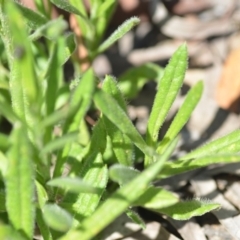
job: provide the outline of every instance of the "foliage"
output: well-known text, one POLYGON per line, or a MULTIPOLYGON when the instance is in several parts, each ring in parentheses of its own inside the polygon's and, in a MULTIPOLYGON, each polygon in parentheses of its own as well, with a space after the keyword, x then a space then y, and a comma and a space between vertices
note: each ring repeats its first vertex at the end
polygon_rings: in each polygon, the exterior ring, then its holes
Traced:
POLYGON ((108 22, 114 10, 116 1, 91 0, 89 14, 81 1, 69 0, 50 0, 45 6, 42 1, 36 0, 37 9, 36 13, 14 1, 0 0, 0 22, 1 50, 2 54, 0 68, 1 73, 0 84, 0 108, 1 120, 6 119, 11 125, 11 131, 7 133, 0 133, 0 239, 32 239, 36 230, 40 231, 44 240, 57 239, 93 239, 110 223, 124 212, 135 222, 144 228, 144 223, 132 207, 139 206, 167 215, 175 219, 184 220, 220 208, 219 204, 199 199, 181 200, 173 193, 153 185, 153 181, 198 168, 214 163, 226 163, 239 161, 239 130, 205 145, 175 161, 170 160, 176 146, 179 133, 190 117, 201 96, 203 89, 203 82, 199 82, 189 91, 183 104, 162 140, 157 139, 159 131, 183 82, 187 64, 187 46, 183 43, 175 52, 164 71, 159 66, 150 63, 130 70, 121 76, 119 84, 113 76, 106 76, 100 88, 98 78, 91 67, 80 75, 76 75, 71 83, 64 81, 63 67, 72 55, 76 46, 73 33, 67 32, 67 22, 60 17, 52 21, 49 17, 52 4, 75 15, 82 32, 83 39, 92 61, 100 53, 109 47, 139 22, 138 18, 134 17, 123 23, 111 36, 101 43, 102 38, 108 22), (152 78, 159 82, 158 88, 148 122, 146 136, 141 136, 127 115, 127 107, 124 96, 131 98, 137 95, 147 80, 152 78), (90 109, 100 113, 94 127, 89 130, 85 119, 90 109), (135 155, 137 147, 141 153, 144 169, 141 173, 135 168, 135 163, 140 161, 135 155))

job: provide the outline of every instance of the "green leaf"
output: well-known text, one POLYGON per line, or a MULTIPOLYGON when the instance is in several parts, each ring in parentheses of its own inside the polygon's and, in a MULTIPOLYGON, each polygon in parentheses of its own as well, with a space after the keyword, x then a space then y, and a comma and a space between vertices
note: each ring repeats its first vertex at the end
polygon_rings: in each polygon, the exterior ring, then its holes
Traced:
POLYGON ((160 143, 156 151, 160 154, 163 152, 169 142, 171 142, 178 134, 189 119, 194 109, 199 101, 202 94, 203 88, 203 82, 198 82, 188 93, 184 102, 180 109, 179 108, 178 112, 170 126, 162 141, 160 143))
POLYGON ((36 190, 37 194, 37 197, 38 203, 41 209, 43 208, 43 207, 49 199, 48 196, 47 190, 44 187, 44 186, 37 181, 35 181, 36 190))
POLYGON ((41 234, 44 240, 53 240, 53 238, 51 232, 49 228, 45 222, 43 217, 43 213, 41 209, 36 209, 36 221, 41 234))
POLYGON ((9 219, 11 223, 15 229, 23 231, 30 240, 33 236, 34 220, 35 206, 33 202, 34 196, 34 169, 32 159, 33 161, 33 150, 27 136, 26 129, 18 123, 16 123, 12 132, 10 139, 11 143, 11 147, 7 153, 8 163, 8 168, 6 174, 5 182, 6 190, 6 206, 8 213, 9 219))
MULTIPOLYGON (((86 72, 76 87, 72 91, 72 95, 70 100, 69 109, 67 114, 67 118, 63 126, 63 133, 70 133, 76 131, 78 131, 81 123, 82 122, 85 115, 91 104, 93 95, 95 88, 95 79, 94 74, 92 69, 91 68, 86 71, 86 72)), ((71 144, 66 144, 66 145, 62 151, 58 156, 56 166, 54 172, 54 177, 57 177, 61 175, 62 167, 67 158, 68 158, 70 149, 71 149, 71 144)), ((97 138, 100 139, 102 138, 97 138)))
POLYGON ((0 239, 4 240, 8 240, 12 239, 17 240, 27 240, 29 239, 24 237, 19 233, 20 232, 16 230, 9 225, 6 225, 2 223, 0 223, 0 239))
POLYGON ((226 155, 220 154, 222 155, 214 155, 204 156, 197 158, 193 159, 179 160, 165 163, 164 167, 161 172, 159 176, 160 178, 164 178, 178 174, 188 171, 208 166, 212 164, 223 163, 228 163, 239 162, 240 160, 240 155, 226 155))
POLYGON ((102 38, 106 29, 107 29, 108 24, 111 19, 114 12, 117 6, 118 2, 114 0, 109 0, 107 1, 95 1, 92 5, 91 3, 90 14, 90 18, 92 22, 95 27, 95 32, 92 45, 89 46, 90 50, 91 48, 95 50, 99 45, 102 38))
MULTIPOLYGON (((110 136, 112 143, 113 150, 119 163, 124 164, 122 165, 132 166, 133 164, 133 155, 134 157, 133 145, 130 139, 124 134, 123 134, 104 114, 102 118, 108 135, 110 136)), ((127 112, 127 109, 125 101, 117 85, 117 84, 116 80, 112 77, 110 76, 106 76, 103 83, 102 88, 102 89, 113 97, 124 111, 127 112)))
POLYGON ((227 134, 227 135, 212 141, 196 149, 182 157, 180 158, 183 160, 197 158, 213 154, 221 154, 219 153, 228 154, 235 153, 239 151, 238 149, 240 138, 240 130, 236 130, 229 134, 227 134))
POLYGON ((65 124, 64 129, 67 129, 68 132, 71 131, 77 130, 81 121, 82 121, 84 116, 89 108, 92 102, 92 99, 95 88, 95 80, 94 73, 91 67, 85 73, 82 78, 79 82, 75 89, 72 90, 72 94, 70 102, 70 112, 71 114, 65 124))
POLYGON ((5 192, 1 190, 0 191, 0 212, 6 212, 6 205, 5 207, 6 199, 5 192))
POLYGON ((0 150, 0 171, 3 177, 4 176, 5 176, 8 170, 8 163, 9 165, 8 160, 8 159, 0 150))
POLYGON ((102 89, 113 97, 117 102, 122 109, 126 112, 127 112, 127 106, 121 91, 120 92, 120 87, 119 89, 117 81, 113 76, 107 75, 106 76, 104 80, 102 85, 102 89))
POLYGON ((12 107, 9 104, 1 95, 0 97, 0 111, 1 115, 3 115, 10 123, 14 124, 18 119, 14 112, 13 111, 12 107))
POLYGON ((151 63, 147 63, 141 66, 131 68, 122 74, 119 78, 119 87, 123 93, 126 98, 133 98, 137 96, 137 95, 144 85, 144 84, 150 80, 156 80, 160 79, 163 74, 163 68, 159 67, 157 64, 151 63))
MULTIPOLYGON (((176 97, 178 92, 182 85, 184 79, 185 73, 187 66, 187 49, 186 44, 182 44, 173 55, 164 71, 164 74, 160 81, 158 91, 156 95, 149 119, 147 129, 146 142, 152 146, 155 146, 158 139, 158 134, 161 127, 165 119, 172 104, 176 97)), ((145 159, 148 161, 150 159, 145 159)), ((145 164, 149 164, 148 162, 145 164)))
POLYGON ((138 24, 139 24, 140 20, 138 17, 132 17, 124 22, 123 24, 118 27, 118 29, 113 32, 109 38, 102 43, 99 47, 97 51, 97 55, 98 54, 106 50, 107 49, 119 39, 134 27, 138 24))
POLYGON ((100 205, 93 215, 83 220, 80 227, 69 231, 66 235, 61 238, 61 240, 79 239, 84 240, 92 239, 103 229, 117 217, 122 213, 144 193, 147 189, 149 184, 157 175, 160 171, 163 166, 164 162, 168 159, 177 144, 175 140, 166 151, 160 157, 158 161, 154 163, 145 170, 138 176, 111 195, 107 200, 100 205))
POLYGON ((0 150, 2 151, 6 151, 8 149, 9 145, 9 136, 5 134, 0 133, 0 150))
POLYGON ((0 9, 0 14, 2 30, 1 35, 7 52, 9 67, 10 65, 10 90, 12 99, 12 106, 15 113, 24 121, 28 122, 28 124, 33 125, 34 121, 33 119, 38 116, 38 107, 37 103, 39 95, 40 86, 37 79, 34 67, 34 61, 32 53, 30 41, 28 39, 27 32, 24 21, 21 15, 14 4, 10 0, 4 3, 6 4, 1 4, 0 9), (4 12, 2 11, 4 6, 4 12))
POLYGON ((23 5, 17 2, 17 0, 14 0, 23 17, 25 18, 29 27, 34 30, 47 23, 48 19, 44 16, 34 11, 29 8, 24 7, 23 5))
POLYGON ((73 13, 77 15, 82 16, 82 14, 77 10, 79 9, 77 9, 68 2, 70 1, 64 0, 50 0, 51 2, 59 8, 64 10, 65 11, 70 12, 68 13, 73 13))
POLYGON ((86 9, 84 5, 84 2, 76 0, 69 0, 70 3, 80 12, 81 12, 81 14, 85 16, 86 17, 87 17, 87 13, 86 9))
POLYGON ((130 167, 129 167, 122 165, 116 164, 112 166, 111 166, 109 170, 109 176, 111 179, 111 180, 116 182, 120 185, 124 185, 131 181, 132 180, 136 177, 140 175, 140 172, 137 170, 130 167))
POLYGON ((139 225, 142 229, 146 229, 146 225, 144 221, 135 211, 131 209, 127 209, 126 212, 127 216, 135 223, 139 225))
POLYGON ((63 17, 60 17, 58 18, 47 22, 43 25, 42 25, 35 30, 35 32, 30 35, 29 38, 31 41, 35 41, 42 37, 43 36, 50 40, 57 40, 64 32, 68 27, 68 25, 66 21, 61 18, 63 17))
POLYGON ((43 208, 43 217, 48 226, 55 230, 62 232, 66 232, 67 231, 71 228, 73 223, 73 219, 72 217, 67 211, 55 204, 46 204, 43 208))
POLYGON ((56 43, 54 44, 53 44, 50 55, 50 58, 48 63, 48 67, 44 78, 46 79, 46 91, 45 95, 46 107, 46 116, 50 115, 53 111, 54 112, 55 107, 56 95, 58 90, 60 86, 60 83, 61 69, 58 68, 60 64, 59 63, 59 59, 57 53, 59 49, 58 48, 58 44, 56 43))
POLYGON ((179 200, 177 196, 170 192, 162 188, 158 187, 151 186, 145 191, 143 195, 142 195, 135 201, 133 205, 136 206, 141 206, 147 208, 154 209, 158 209, 172 206, 172 205, 177 203, 179 200))
POLYGON ((71 56, 73 52, 74 52, 76 48, 75 35, 73 33, 69 33, 64 36, 63 41, 60 42, 59 47, 58 55, 59 59, 60 66, 64 65, 71 56))
MULTIPOLYGON (((74 212, 78 214, 78 220, 80 220, 93 214, 97 207, 100 201, 102 195, 107 185, 108 179, 108 171, 106 165, 104 165, 102 158, 102 156, 99 152, 96 156, 96 154, 92 154, 89 158, 85 159, 85 163, 83 167, 82 166, 81 171, 79 175, 83 180, 86 183, 95 188, 98 188, 98 192, 94 194, 92 193, 82 193, 78 194, 76 199, 72 205, 72 208, 74 212)), ((66 198, 65 202, 67 202, 71 197, 71 195, 69 195, 68 199, 66 198)))
POLYGON ((99 190, 93 187, 93 186, 79 178, 61 177, 60 178, 56 178, 49 181, 47 184, 51 186, 58 187, 65 189, 67 191, 78 193, 97 193, 98 191, 99 190))
POLYGON ((165 214, 176 220, 187 220, 195 216, 201 216, 210 211, 219 209, 221 207, 220 204, 214 203, 209 201, 205 201, 197 199, 193 199, 195 200, 182 201, 177 203, 176 204, 169 207, 159 209, 158 213, 159 212, 165 214))
POLYGON ((63 148, 65 145, 75 141, 77 141, 78 137, 78 132, 71 132, 71 133, 63 135, 62 137, 59 137, 51 141, 44 146, 41 151, 40 154, 43 154, 50 153, 59 149, 63 148))
POLYGON ((115 99, 108 94, 100 90, 95 92, 94 97, 94 101, 96 105, 109 120, 116 125, 119 130, 124 134, 128 136, 131 141, 143 152, 147 155, 151 155, 153 154, 151 150, 147 145, 139 133, 134 126, 129 118, 126 114, 124 110, 119 106, 115 99))
POLYGON ((93 27, 90 21, 79 11, 66 0, 50 0, 51 2, 59 8, 70 13, 73 13, 79 16, 85 23, 86 24, 92 29, 93 27))

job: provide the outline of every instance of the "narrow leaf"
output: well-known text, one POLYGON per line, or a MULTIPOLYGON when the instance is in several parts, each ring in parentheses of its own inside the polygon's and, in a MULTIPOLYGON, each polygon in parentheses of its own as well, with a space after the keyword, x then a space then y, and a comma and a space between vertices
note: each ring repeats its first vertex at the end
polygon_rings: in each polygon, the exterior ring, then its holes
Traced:
MULTIPOLYGON (((124 164, 122 165, 132 166, 133 164, 133 155, 134 157, 133 146, 132 141, 124 134, 104 115, 103 115, 102 119, 103 119, 106 130, 111 139, 112 143, 113 150, 119 163, 124 164)), ((127 112, 127 109, 125 101, 117 85, 117 84, 116 80, 112 77, 110 76, 106 76, 103 83, 102 88, 102 89, 113 97, 124 111, 127 112)))
POLYGON ((41 184, 37 181, 35 181, 36 189, 38 204, 41 209, 42 209, 45 204, 46 204, 49 199, 47 191, 42 184, 41 184))
POLYGON ((58 187, 65 189, 68 191, 78 193, 96 193, 99 191, 88 183, 79 178, 61 177, 59 178, 57 178, 53 179, 47 183, 47 184, 51 186, 58 187))
POLYGON ((9 31, 11 32, 12 45, 13 53, 12 53, 14 60, 18 66, 21 71, 21 76, 22 86, 27 97, 29 101, 36 101, 37 97, 37 93, 39 92, 38 85, 34 68, 34 64, 33 57, 31 49, 31 45, 28 39, 27 31, 23 21, 22 16, 16 8, 13 3, 7 3, 5 9, 8 16, 9 31))
MULTIPOLYGON (((93 187, 98 189, 97 193, 81 193, 76 196, 75 200, 72 205, 73 212, 77 213, 79 217, 78 218, 79 222, 80 221, 84 218, 89 216, 93 214, 97 207, 99 203, 104 190, 105 190, 108 180, 108 173, 106 165, 105 166, 102 159, 102 155, 99 153, 98 155, 94 154, 87 159, 84 161, 86 161, 84 166, 83 166, 81 170, 80 176, 84 181, 84 182, 93 187)), ((64 202, 72 201, 74 199, 73 195, 69 195, 65 198, 64 202)))
POLYGON ((29 8, 25 7, 19 3, 15 0, 14 1, 17 6, 22 14, 22 16, 26 19, 27 23, 30 28, 35 30, 36 29, 41 26, 47 23, 48 19, 42 15, 34 11, 29 8))
POLYGON ((157 151, 160 155, 162 151, 163 152, 169 142, 171 142, 178 134, 189 119, 194 109, 199 101, 202 94, 203 88, 203 84, 202 82, 198 82, 188 93, 184 102, 180 109, 179 109, 177 114, 174 119, 169 128, 163 139, 157 149, 157 151))
POLYGON ((159 177, 164 178, 178 174, 192 170, 208 166, 212 164, 223 163, 228 163, 239 162, 240 160, 240 155, 212 155, 208 156, 205 156, 193 159, 181 160, 170 162, 165 163, 164 167, 159 177))
POLYGON ((11 106, 5 99, 0 96, 0 114, 4 116, 10 123, 14 124, 17 120, 18 119, 11 106))
POLYGON ((5 176, 8 170, 8 163, 9 165, 8 160, 8 159, 0 150, 0 172, 2 176, 5 176))
POLYGON ((63 17, 59 17, 59 18, 46 22, 46 23, 35 30, 35 32, 30 35, 29 38, 31 41, 35 41, 42 37, 43 36, 50 40, 55 40, 60 36, 61 36, 68 26, 66 21, 61 18, 63 17))
POLYGON ((78 137, 78 132, 71 132, 71 133, 64 135, 61 137, 55 139, 51 141, 43 147, 40 153, 41 154, 51 153, 52 152, 62 148, 67 144, 71 143, 72 142, 77 141, 78 137))
POLYGON ((56 95, 58 90, 60 86, 59 80, 61 72, 61 69, 58 68, 60 64, 59 63, 59 59, 57 55, 58 50, 58 44, 56 43, 55 42, 52 46, 52 47, 48 64, 48 67, 45 75, 46 83, 47 86, 46 87, 45 99, 46 103, 46 116, 47 116, 53 112, 54 112, 55 107, 56 95))
MULTIPOLYGON (((90 67, 85 73, 80 81, 78 81, 77 86, 73 89, 72 90, 72 95, 70 101, 69 108, 66 121, 64 122, 63 129, 63 133, 70 133, 75 131, 79 131, 80 124, 84 117, 91 104, 93 95, 95 88, 95 79, 94 74, 92 69, 90 67)), ((67 158, 68 158, 70 149, 71 149, 71 144, 66 144, 64 148, 58 156, 56 166, 54 172, 54 177, 57 177, 61 175, 62 167, 67 158)), ((100 139, 102 138, 97 138, 100 139)))
POLYGON ((33 236, 34 218, 35 207, 33 202, 34 196, 34 172, 32 158, 33 160, 33 155, 32 148, 29 142, 26 131, 23 126, 18 123, 14 126, 14 129, 11 135, 11 147, 7 154, 8 160, 8 169, 6 175, 6 206, 8 213, 9 219, 15 229, 23 231, 30 240, 33 236))
POLYGON ((41 209, 37 209, 36 212, 36 221, 41 234, 44 240, 53 240, 51 232, 49 228, 45 222, 43 217, 43 213, 41 209))
POLYGON ((176 204, 169 207, 159 209, 159 213, 160 212, 167 215, 176 220, 187 220, 195 216, 201 216, 208 212, 219 209, 222 206, 219 204, 208 201, 203 201, 196 199, 195 200, 183 201, 176 203, 176 204))
POLYGON ((6 204, 6 199, 5 192, 1 190, 0 191, 0 212, 6 212, 6 207, 5 202, 6 204))
POLYGON ((134 126, 129 118, 124 111, 117 103, 115 99, 108 94, 103 92, 104 91, 97 91, 94 95, 94 101, 96 105, 109 120, 116 125, 119 130, 124 134, 128 136, 131 141, 143 152, 147 155, 151 155, 152 154, 151 150, 146 144, 141 136, 134 126))
POLYGON ((78 12, 79 10, 82 14, 83 15, 86 17, 87 17, 87 12, 85 7, 84 2, 76 0, 69 0, 70 3, 77 9, 78 9, 78 12))
POLYGON ((144 221, 135 211, 131 209, 127 209, 126 213, 129 218, 135 223, 139 225, 142 229, 146 229, 146 225, 144 221))
POLYGON ((68 59, 69 59, 76 48, 75 35, 72 33, 68 33, 70 34, 65 35, 63 39, 64 40, 60 42, 59 47, 58 55, 59 59, 60 66, 61 66, 66 63, 68 59))
POLYGON ((66 0, 50 0, 51 2, 59 8, 70 13, 73 13, 79 16, 85 23, 86 24, 92 29, 93 27, 91 23, 88 19, 87 17, 86 17, 66 0))
POLYGON ((212 141, 196 149, 182 157, 180 158, 183 160, 197 158, 213 154, 216 154, 221 152, 225 154, 229 152, 222 152, 225 148, 227 151, 228 147, 230 152, 231 154, 231 148, 233 148, 233 151, 237 146, 234 145, 238 145, 239 147, 240 135, 240 130, 236 130, 229 134, 227 134, 227 135, 212 141))
POLYGON ((91 239, 95 236, 110 223, 117 217, 122 213, 144 193, 148 187, 149 184, 155 177, 160 171, 163 166, 164 162, 168 159, 174 149, 176 145, 176 140, 171 145, 163 154, 159 159, 159 160, 150 166, 145 170, 137 177, 127 184, 118 190, 110 197, 104 202, 99 207, 94 213, 93 215, 85 219, 81 224, 80 228, 69 231, 61 240, 77 239, 86 240, 91 239))
POLYGON ((9 145, 9 136, 5 134, 0 133, 0 151, 6 151, 8 149, 9 145))
POLYGON ((9 83, 11 95, 12 105, 13 110, 18 117, 23 121, 28 123, 31 127, 34 123, 34 119, 38 117, 38 107, 37 103, 40 90, 34 67, 34 61, 30 42, 27 37, 27 30, 23 19, 21 15, 14 4, 10 0, 3 3, 5 4, 0 4, 0 9, 1 31, 0 33, 7 53, 9 68, 10 66, 10 81, 9 83))
POLYGON ((165 119, 172 104, 176 97, 179 90, 182 85, 184 79, 185 73, 187 66, 187 49, 186 44, 182 44, 173 55, 164 71, 164 75, 160 81, 158 91, 156 95, 149 119, 147 129, 146 142, 152 146, 154 146, 158 139, 158 134, 161 127, 165 119))
POLYGON ((73 219, 71 215, 68 212, 57 205, 55 204, 46 204, 43 209, 43 217, 48 226, 55 230, 62 232, 66 232, 67 231, 71 228, 73 223, 73 219))
POLYGON ((135 201, 133 205, 136 206, 141 206, 146 208, 155 209, 163 208, 172 206, 172 205, 177 203, 179 200, 177 196, 170 192, 164 189, 159 187, 155 187, 151 186, 145 191, 143 195, 142 195, 135 201))
POLYGON ((81 121, 82 121, 84 116, 89 108, 91 104, 93 95, 95 88, 95 79, 94 74, 92 68, 88 69, 80 80, 76 87, 72 90, 72 94, 70 102, 70 110, 71 114, 66 123, 65 124, 64 128, 67 129, 68 132, 71 131, 77 130, 81 121))
POLYGON ((98 54, 106 50, 107 49, 119 39, 134 27, 138 24, 139 24, 140 20, 140 19, 136 17, 132 17, 126 21, 121 25, 118 28, 118 29, 113 32, 109 38, 102 43, 99 47, 97 51, 97 55, 98 54))

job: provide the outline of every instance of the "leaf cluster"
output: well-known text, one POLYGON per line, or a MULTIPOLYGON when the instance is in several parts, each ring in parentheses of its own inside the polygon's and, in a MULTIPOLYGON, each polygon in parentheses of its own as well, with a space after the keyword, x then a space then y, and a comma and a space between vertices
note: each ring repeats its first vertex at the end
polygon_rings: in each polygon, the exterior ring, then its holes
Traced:
POLYGON ((91 67, 69 83, 64 80, 63 66, 70 58, 76 47, 75 35, 67 31, 68 25, 62 17, 50 20, 52 4, 75 15, 92 60, 100 53, 104 51, 138 23, 139 19, 134 17, 123 23, 111 36, 101 43, 106 26, 115 7, 116 1, 91 0, 90 14, 81 1, 71 0, 50 0, 45 6, 42 1, 36 0, 37 12, 27 9, 16 1, 0 0, 0 36, 5 55, 1 58, 0 71, 3 73, 0 78, 0 111, 1 119, 9 122, 12 128, 8 133, 0 132, 0 239, 32 239, 37 230, 45 240, 58 239, 66 240, 75 239, 87 240, 99 235, 106 226, 123 213, 144 228, 144 222, 138 215, 134 207, 140 206, 179 220, 185 220, 219 208, 220 204, 196 199, 184 201, 175 194, 161 187, 154 186, 154 181, 215 163, 227 163, 239 161, 239 150, 240 131, 236 130, 228 135, 209 143, 174 161, 170 160, 177 143, 179 133, 189 119, 203 92, 203 84, 200 80, 188 93, 183 103, 162 140, 158 139, 158 134, 176 97, 183 82, 188 60, 186 44, 182 44, 174 54, 164 70, 156 64, 149 63, 129 70, 121 76, 118 81, 114 77, 107 75, 101 84, 91 67), (140 134, 128 116, 125 98, 135 97, 149 78, 158 81, 157 91, 146 129, 146 137, 140 134), (90 109, 99 114, 94 126, 91 130, 86 120, 90 109), (142 173, 134 167, 140 159, 145 163, 142 173))

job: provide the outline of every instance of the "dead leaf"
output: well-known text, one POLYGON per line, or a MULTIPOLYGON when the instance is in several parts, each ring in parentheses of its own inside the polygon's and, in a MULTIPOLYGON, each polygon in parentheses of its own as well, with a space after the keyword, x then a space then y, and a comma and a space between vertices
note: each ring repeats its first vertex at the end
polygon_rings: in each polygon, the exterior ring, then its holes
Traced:
POLYGON ((217 88, 216 98, 218 103, 223 109, 227 109, 234 112, 239 113, 240 111, 240 48, 231 51, 227 58, 225 63, 223 69, 217 88))

